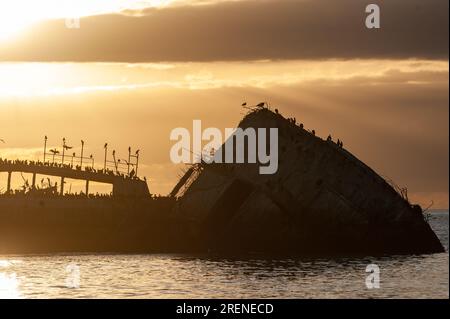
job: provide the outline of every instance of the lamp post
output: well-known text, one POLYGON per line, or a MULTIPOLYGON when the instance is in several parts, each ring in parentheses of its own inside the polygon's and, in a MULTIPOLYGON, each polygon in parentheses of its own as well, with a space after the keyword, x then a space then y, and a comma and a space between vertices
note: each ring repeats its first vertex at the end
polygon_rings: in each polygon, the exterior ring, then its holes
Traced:
POLYGON ((62 160, 62 165, 64 165, 65 150, 66 148, 66 140, 67 139, 63 138, 63 145, 62 160))
POLYGON ((47 139, 48 139, 46 135, 44 138, 44 160, 43 160, 45 164, 46 156, 47 141, 47 139))
POLYGON ((81 140, 81 146, 82 144, 81 151, 80 164, 82 170, 83 165, 83 161, 84 147, 84 142, 85 141, 81 140))
POLYGON ((73 167, 74 158, 76 155, 75 151, 72 155, 71 164, 72 169, 73 167))
POLYGON ((130 174, 130 170, 131 154, 131 147, 129 147, 128 150, 128 154, 127 169, 127 173, 128 175, 130 174))
POLYGON ((105 143, 104 147, 105 151, 104 156, 104 172, 106 173, 107 157, 108 143, 105 143))
POLYGON ((138 176, 138 172, 139 158, 139 152, 141 151, 137 150, 136 153, 136 169, 135 173, 136 177, 138 176))

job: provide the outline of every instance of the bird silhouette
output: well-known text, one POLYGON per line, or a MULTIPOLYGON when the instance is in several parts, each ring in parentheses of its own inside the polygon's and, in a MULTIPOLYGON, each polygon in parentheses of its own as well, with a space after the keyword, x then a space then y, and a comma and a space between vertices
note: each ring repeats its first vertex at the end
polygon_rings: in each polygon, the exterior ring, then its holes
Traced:
POLYGON ((247 104, 245 101, 242 105, 242 106, 246 106, 247 104))
POLYGON ((2 139, 0 139, 0 142, 4 143, 6 142, 2 139))

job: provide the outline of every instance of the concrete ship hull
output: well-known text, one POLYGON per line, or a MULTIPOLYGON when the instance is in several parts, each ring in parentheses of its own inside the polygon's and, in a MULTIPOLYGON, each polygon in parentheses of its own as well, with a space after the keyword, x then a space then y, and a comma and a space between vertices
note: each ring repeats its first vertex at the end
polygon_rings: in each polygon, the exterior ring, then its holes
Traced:
POLYGON ((51 198, 24 196, 7 196, 0 199, 0 254, 75 252, 97 252, 138 253, 179 251, 184 249, 180 243, 184 243, 180 223, 171 218, 169 213, 173 205, 173 200, 167 198, 151 199, 115 199, 109 198, 99 199, 55 197, 51 198))
POLYGON ((243 130, 250 128, 277 128, 279 132, 279 167, 277 173, 270 175, 260 175, 259 164, 250 163, 238 164, 203 163, 198 166, 198 172, 194 178, 186 178, 186 188, 174 210, 180 218, 190 218, 200 232, 201 242, 213 249, 231 251, 294 252, 301 255, 318 254, 326 255, 337 254, 415 254, 443 252, 444 248, 427 222, 420 206, 411 204, 408 199, 374 171, 337 143, 317 137, 313 131, 308 131, 292 119, 288 119, 263 107, 245 116, 238 127, 243 130))
MULTIPOLYGON (((75 177, 87 180, 103 180, 114 185, 113 197, 88 198, 83 196, 36 196, 32 194, 0 196, 0 253, 101 252, 134 253, 229 252, 233 254, 255 252, 266 254, 327 255, 370 254, 417 254, 443 252, 444 248, 430 227, 420 206, 411 204, 408 198, 356 157, 330 138, 325 141, 280 114, 264 108, 260 108, 245 117, 238 126, 242 129, 253 128, 277 128, 279 132, 279 169, 274 175, 261 175, 257 164, 248 163, 238 164, 202 163, 192 166, 180 180, 170 197, 151 198, 145 181, 94 172, 84 172, 33 164, 31 170, 63 177, 75 177)), ((25 171, 29 165, 7 162, 3 166, 3 171, 25 171)))
POLYGON ((234 213, 233 203, 239 206, 239 201, 220 202, 207 222, 199 223, 188 215, 180 216, 177 208, 181 203, 169 198, 147 199, 29 198, 12 196, 8 198, 0 198, 0 254, 90 253, 201 253, 210 252, 230 254, 245 254, 251 252, 270 255, 286 254, 306 256, 355 255, 428 253, 443 252, 443 247, 427 223, 409 224, 372 225, 364 235, 355 240, 355 231, 350 224, 346 227, 342 226, 340 234, 330 231, 329 225, 316 225, 306 224, 304 228, 296 224, 283 227, 279 219, 272 216, 251 222, 256 211, 248 209, 248 221, 234 222, 232 230, 226 216, 234 213))

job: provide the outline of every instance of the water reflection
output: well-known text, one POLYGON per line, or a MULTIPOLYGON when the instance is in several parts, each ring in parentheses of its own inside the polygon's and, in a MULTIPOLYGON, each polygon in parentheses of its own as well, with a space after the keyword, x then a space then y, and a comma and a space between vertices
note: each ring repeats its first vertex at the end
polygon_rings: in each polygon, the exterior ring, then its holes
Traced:
POLYGON ((12 273, 0 272, 0 299, 11 299, 20 298, 19 285, 19 283, 17 277, 15 273, 12 273))

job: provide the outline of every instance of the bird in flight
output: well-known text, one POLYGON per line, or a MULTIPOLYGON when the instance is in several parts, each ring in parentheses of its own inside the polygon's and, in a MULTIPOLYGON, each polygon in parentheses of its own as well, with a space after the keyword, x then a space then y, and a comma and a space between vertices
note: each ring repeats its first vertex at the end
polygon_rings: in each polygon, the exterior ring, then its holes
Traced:
POLYGON ((0 139, 1 144, 2 143, 6 143, 5 142, 3 139, 0 139))

